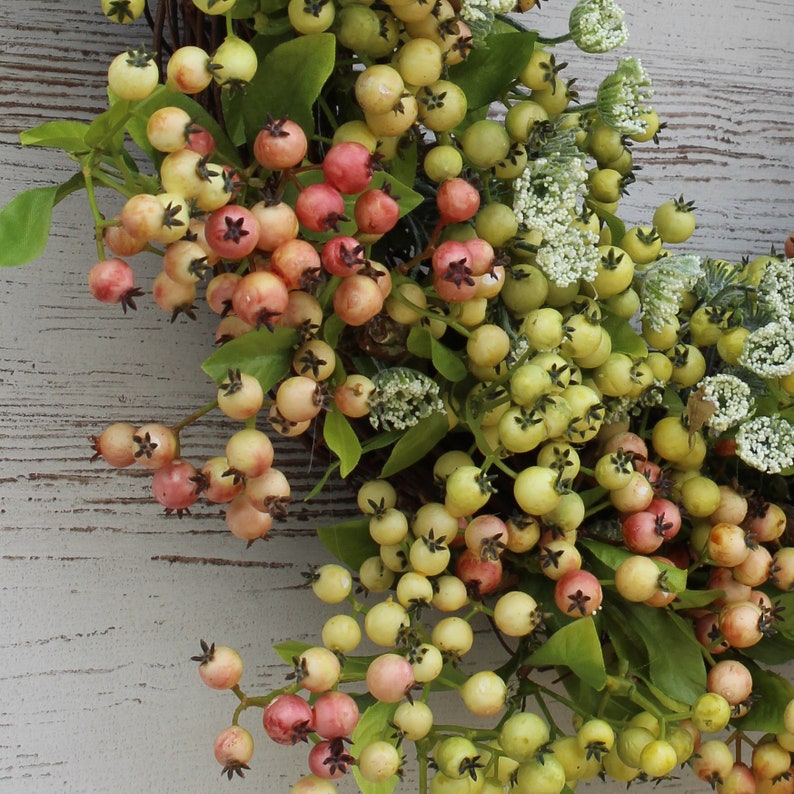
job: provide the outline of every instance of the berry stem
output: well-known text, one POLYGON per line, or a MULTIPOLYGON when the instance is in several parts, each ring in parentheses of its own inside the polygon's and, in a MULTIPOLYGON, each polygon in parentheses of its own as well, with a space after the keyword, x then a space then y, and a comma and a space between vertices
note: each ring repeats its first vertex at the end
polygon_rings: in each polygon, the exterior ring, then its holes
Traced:
POLYGON ((176 424, 172 426, 172 430, 177 433, 186 426, 193 423, 207 413, 217 407, 218 403, 217 399, 214 399, 185 418, 176 424))
POLYGON ((84 178, 89 206, 94 220, 95 234, 95 239, 99 261, 106 260, 106 255, 102 231, 104 219, 99 209, 94 188, 93 169, 93 153, 82 165, 81 170, 84 178))

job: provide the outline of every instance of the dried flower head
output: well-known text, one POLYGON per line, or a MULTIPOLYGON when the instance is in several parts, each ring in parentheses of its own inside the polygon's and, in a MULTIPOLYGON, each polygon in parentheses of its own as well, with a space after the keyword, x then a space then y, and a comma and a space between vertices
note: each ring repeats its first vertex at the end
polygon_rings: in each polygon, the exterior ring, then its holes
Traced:
POLYGON ((791 374, 794 370, 794 323, 787 318, 768 323, 749 334, 745 340, 738 362, 743 366, 763 378, 779 378, 791 374))
POLYGON ((623 45, 628 38, 628 30, 623 20, 625 12, 612 0, 580 0, 571 11, 569 18, 569 28, 572 39, 578 48, 589 53, 604 53, 623 45))
POLYGON ((703 379, 698 385, 702 398, 715 406, 715 411, 706 419, 705 423, 710 429, 712 435, 718 435, 739 424, 749 416, 753 407, 752 392, 750 386, 737 376, 725 373, 720 373, 703 379))
POLYGON ((439 385, 426 375, 416 370, 405 367, 393 367, 379 373, 372 378, 375 388, 369 399, 370 409, 369 419, 375 429, 394 430, 405 429, 414 425, 424 418, 438 412, 445 413, 444 403, 439 396, 439 385))
POLYGON ((599 86, 596 101, 599 114, 606 124, 624 135, 640 134, 645 131, 647 124, 643 117, 653 109, 648 103, 653 95, 650 78, 638 59, 630 57, 621 60, 615 72, 605 78, 599 86))

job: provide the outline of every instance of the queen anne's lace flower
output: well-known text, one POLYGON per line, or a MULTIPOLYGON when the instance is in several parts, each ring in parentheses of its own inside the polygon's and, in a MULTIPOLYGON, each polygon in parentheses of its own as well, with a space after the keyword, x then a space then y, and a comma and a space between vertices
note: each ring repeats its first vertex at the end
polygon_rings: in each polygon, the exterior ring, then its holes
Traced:
POLYGON ((716 411, 705 421, 713 435, 718 435, 739 424, 748 417, 752 409, 752 393, 750 388, 746 383, 736 376, 724 373, 704 378, 698 385, 698 389, 702 389, 702 398, 715 406, 716 411))
POLYGON ((599 114, 607 125, 624 135, 640 134, 645 131, 647 123, 642 117, 653 109, 648 103, 653 94, 650 79, 638 59, 629 57, 621 60, 615 72, 605 78, 599 86, 596 101, 599 114))
POLYGON ((770 309, 779 320, 794 320, 794 258, 783 261, 772 261, 766 267, 757 289, 757 296, 759 303, 770 309))
POLYGON ((679 310, 679 303, 684 293, 692 288, 701 276, 702 270, 700 258, 694 255, 671 255, 658 261, 641 274, 642 279, 641 296, 644 319, 652 330, 659 331, 676 320, 679 310))
POLYGON ((745 339, 742 351, 738 360, 741 365, 763 378, 781 378, 794 372, 794 323, 787 318, 771 322, 752 332, 745 339))
POLYGON ((548 239, 567 230, 574 215, 579 198, 583 193, 587 178, 583 155, 576 156, 551 153, 531 161, 514 183, 514 213, 520 225, 540 231, 548 239))
POLYGON ((420 420, 434 413, 445 413, 445 407, 439 396, 439 386, 430 378, 419 371, 404 367, 393 367, 379 373, 372 378, 375 388, 369 399, 370 407, 369 420, 375 429, 402 430, 417 424, 420 420))
POLYGON ((736 435, 737 455, 751 467, 770 474, 778 473, 794 465, 794 427, 787 421, 778 416, 760 416, 749 420, 742 425, 736 435))
POLYGON ((489 22, 495 14, 502 14, 510 12, 515 6, 514 0, 510 1, 506 0, 462 0, 460 10, 460 15, 466 22, 489 22))
POLYGON ((623 20, 624 12, 613 0, 580 0, 572 10, 569 19, 570 34, 575 44, 582 50, 589 53, 603 53, 623 45, 628 37, 628 30, 623 20))
POLYGON ((536 258, 536 263, 546 277, 558 287, 566 287, 580 279, 591 281, 595 278, 600 257, 596 243, 598 238, 594 232, 574 226, 570 226, 544 241, 540 245, 536 258))

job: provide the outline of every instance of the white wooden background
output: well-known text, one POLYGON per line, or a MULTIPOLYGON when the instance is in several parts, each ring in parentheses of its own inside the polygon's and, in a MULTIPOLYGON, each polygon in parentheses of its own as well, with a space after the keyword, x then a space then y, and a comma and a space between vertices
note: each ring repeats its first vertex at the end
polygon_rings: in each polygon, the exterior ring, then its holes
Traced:
MULTIPOLYGON (((173 325, 145 298, 131 316, 97 304, 87 294, 84 277, 95 256, 86 206, 78 195, 57 207, 49 248, 38 263, 3 273, 0 311, 0 792, 147 792, 285 791, 303 770, 304 749, 281 749, 260 740, 247 781, 225 782, 212 756, 212 738, 230 720, 235 698, 203 688, 189 659, 202 637, 239 648, 246 661, 245 688, 255 691, 282 684, 284 671, 270 645, 284 639, 313 640, 331 608, 319 608, 309 592, 294 589, 307 563, 326 559, 311 536, 313 525, 348 514, 351 502, 342 487, 334 487, 315 507, 299 510, 265 542, 247 550, 226 532, 218 511, 202 507, 183 520, 165 518, 149 497, 148 474, 133 470, 112 473, 101 462, 92 464, 86 438, 113 420, 174 422, 212 396, 211 385, 198 366, 210 349, 207 311, 195 324, 180 320, 173 325)), ((640 56, 656 82, 656 105, 670 126, 658 150, 639 156, 645 168, 622 213, 629 222, 648 222, 655 203, 683 192, 699 206, 694 249, 734 259, 779 247, 794 228, 793 5, 789 0, 623 0, 632 34, 626 53, 640 56)), ((67 179, 74 166, 57 152, 20 149, 16 140, 19 130, 54 118, 88 119, 103 107, 104 71, 111 56, 146 37, 144 26, 124 30, 103 21, 92 0, 8 0, 0 5, 0 202, 25 188, 67 179)), ((225 430, 218 419, 184 433, 185 455, 198 462, 222 448, 225 430)), ((563 32, 571 0, 549 0, 533 17, 550 36, 563 32)), ((309 465, 301 447, 278 447, 278 464, 299 478, 309 465)), ((578 70, 585 98, 592 97, 593 72, 578 70)), ((704 790, 681 781, 658 787, 670 791, 704 790)), ((613 61, 606 55, 596 61, 598 75, 613 61)), ((259 711, 246 724, 256 731, 259 711)), ((154 268, 140 278, 146 289, 154 268)))

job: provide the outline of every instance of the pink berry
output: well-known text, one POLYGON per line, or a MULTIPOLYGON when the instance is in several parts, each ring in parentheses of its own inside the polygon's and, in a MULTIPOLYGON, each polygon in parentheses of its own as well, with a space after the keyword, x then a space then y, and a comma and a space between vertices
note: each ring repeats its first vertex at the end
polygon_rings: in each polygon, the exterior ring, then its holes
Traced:
POLYGON ((117 258, 110 258, 99 262, 93 266, 89 272, 88 279, 89 289, 93 297, 102 302, 113 304, 121 304, 123 310, 126 314, 126 308, 137 309, 134 298, 144 293, 135 287, 133 270, 124 260, 117 258))
POLYGON ((263 711, 263 727, 268 736, 278 744, 287 745, 295 744, 299 741, 307 741, 307 735, 313 728, 313 714, 312 709, 305 699, 296 694, 289 693, 276 696, 263 711))
POLYGON ((197 481, 196 482, 197 472, 194 466, 187 461, 176 459, 157 470, 152 479, 152 490, 157 501, 164 506, 166 513, 176 512, 180 518, 198 498, 197 481))

